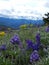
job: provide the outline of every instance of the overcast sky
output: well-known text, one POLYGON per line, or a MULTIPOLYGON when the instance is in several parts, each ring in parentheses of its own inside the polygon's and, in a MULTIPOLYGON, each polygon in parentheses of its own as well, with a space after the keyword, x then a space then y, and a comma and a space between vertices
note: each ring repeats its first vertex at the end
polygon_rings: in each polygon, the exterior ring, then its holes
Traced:
POLYGON ((42 18, 43 17, 45 13, 49 12, 49 0, 0 0, 0 14, 10 16, 8 17, 13 17, 14 18, 22 16, 26 18, 42 18))

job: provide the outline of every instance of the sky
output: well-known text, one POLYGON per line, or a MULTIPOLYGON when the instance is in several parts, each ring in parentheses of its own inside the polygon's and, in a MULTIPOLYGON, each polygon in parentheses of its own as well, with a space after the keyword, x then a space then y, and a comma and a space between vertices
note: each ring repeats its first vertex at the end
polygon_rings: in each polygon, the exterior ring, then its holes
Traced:
POLYGON ((43 17, 45 13, 49 12, 49 0, 0 0, 0 16, 8 17, 11 18, 9 17, 14 18, 21 18, 34 19, 42 19, 42 17, 43 17))

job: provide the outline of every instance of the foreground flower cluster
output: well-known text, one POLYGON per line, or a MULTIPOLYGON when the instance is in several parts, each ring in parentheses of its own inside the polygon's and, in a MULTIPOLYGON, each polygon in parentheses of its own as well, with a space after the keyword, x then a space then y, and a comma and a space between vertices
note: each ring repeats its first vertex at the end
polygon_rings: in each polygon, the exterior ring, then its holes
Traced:
POLYGON ((36 36, 36 43, 35 43, 30 40, 26 40, 27 44, 27 47, 28 49, 32 48, 33 50, 32 54, 30 56, 30 62, 36 61, 39 60, 39 56, 38 51, 39 50, 41 45, 40 38, 40 33, 37 33, 36 36))
MULTIPOLYGON (((8 46, 7 44, 2 44, 0 45, 0 56, 2 59, 5 59, 6 58, 6 60, 10 60, 10 63, 12 61, 12 63, 17 63, 17 64, 13 64, 13 65, 19 65, 18 63, 19 63, 19 61, 20 61, 20 64, 21 62, 23 63, 21 65, 23 65, 25 63, 27 64, 27 61, 28 63, 31 63, 31 64, 37 61, 39 61, 41 59, 41 57, 43 57, 43 52, 45 54, 44 51, 47 52, 44 44, 42 44, 42 42, 41 42, 41 34, 38 32, 36 33, 36 35, 35 35, 35 42, 33 41, 33 39, 31 40, 31 39, 26 39, 24 40, 25 41, 25 48, 18 34, 13 36, 13 37, 10 38, 10 42, 8 46), (19 60, 20 58, 21 60, 19 60), (43 50, 45 50, 43 51, 43 50), (40 51, 42 51, 40 52, 40 51), (24 61, 24 60, 26 60, 24 61), (42 53, 42 54, 41 53, 42 53)), ((49 32, 49 27, 46 28, 46 32, 49 32)))
MULTIPOLYGON (((36 40, 36 42, 34 42, 31 40, 30 39, 25 40, 26 41, 26 49, 25 48, 23 48, 23 45, 18 35, 15 35, 10 39, 10 42, 14 46, 14 50, 17 50, 15 49, 16 45, 20 48, 20 50, 23 50, 24 49, 26 51, 32 49, 32 53, 30 53, 30 60, 29 61, 32 63, 33 61, 38 61, 40 59, 40 54, 38 52, 40 48, 43 46, 41 45, 41 41, 40 41, 40 33, 37 33, 35 37, 36 40)), ((3 44, 0 46, 0 51, 6 51, 8 48, 7 48, 6 44, 3 44)), ((22 52, 22 51, 21 51, 22 52)), ((24 51, 23 51, 24 52, 24 51)), ((7 56, 7 55, 6 55, 7 56)))

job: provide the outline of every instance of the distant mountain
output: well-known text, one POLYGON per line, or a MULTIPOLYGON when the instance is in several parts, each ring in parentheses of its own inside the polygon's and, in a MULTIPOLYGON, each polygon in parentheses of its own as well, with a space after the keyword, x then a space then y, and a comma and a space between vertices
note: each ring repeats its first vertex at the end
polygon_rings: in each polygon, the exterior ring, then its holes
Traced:
POLYGON ((45 23, 41 20, 36 20, 24 19, 16 19, 3 17, 0 17, 0 26, 5 26, 10 27, 15 29, 19 28, 20 25, 26 24, 30 24, 39 25, 43 25, 45 23))

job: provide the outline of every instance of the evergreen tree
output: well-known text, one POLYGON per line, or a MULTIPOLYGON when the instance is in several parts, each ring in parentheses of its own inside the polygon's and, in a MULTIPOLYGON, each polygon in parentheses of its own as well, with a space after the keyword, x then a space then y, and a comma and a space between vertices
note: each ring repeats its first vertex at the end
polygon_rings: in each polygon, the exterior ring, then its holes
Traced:
POLYGON ((49 26, 49 13, 48 13, 44 15, 46 16, 44 18, 43 16, 43 20, 47 26, 48 24, 49 26))

